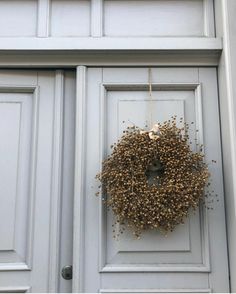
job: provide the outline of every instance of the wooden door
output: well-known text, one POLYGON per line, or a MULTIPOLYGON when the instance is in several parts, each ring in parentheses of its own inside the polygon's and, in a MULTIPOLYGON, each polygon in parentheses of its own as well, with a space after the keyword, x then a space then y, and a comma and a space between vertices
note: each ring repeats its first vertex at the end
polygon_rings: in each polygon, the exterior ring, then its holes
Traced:
POLYGON ((40 71, 0 70, 0 196, 1 200, 0 213, 0 292, 71 292, 71 281, 62 280, 60 273, 62 266, 72 264, 72 210, 73 192, 74 122, 75 74, 71 71, 40 71))
MULTIPOLYGON (((206 292, 227 292, 229 284, 225 224, 223 182, 221 159, 221 149, 216 68, 152 68, 152 80, 153 94, 152 108, 154 120, 161 121, 168 119, 173 115, 184 118, 186 122, 194 122, 193 135, 196 127, 199 131, 198 141, 204 143, 205 147, 206 160, 210 163, 213 158, 217 163, 209 166, 213 181, 212 185, 213 189, 219 196, 220 201, 213 204, 213 210, 202 207, 174 231, 166 236, 154 231, 144 233, 140 240, 135 239, 127 229, 118 241, 113 238, 112 227, 113 217, 111 212, 107 212, 101 199, 94 196, 98 189, 98 184, 95 177, 101 168, 101 162, 110 151, 110 145, 120 137, 124 128, 131 123, 143 127, 149 119, 151 102, 148 91, 148 68, 88 68, 87 73, 87 83, 84 91, 77 93, 85 110, 82 122, 81 132, 78 136, 83 136, 80 142, 84 152, 79 158, 79 164, 83 169, 78 180, 81 186, 80 205, 77 212, 80 218, 80 224, 77 231, 78 248, 75 252, 79 251, 80 261, 73 260, 80 270, 80 280, 73 283, 79 283, 80 291, 108 293, 117 293, 206 292)), ((81 68, 79 81, 84 82, 85 70, 81 68)))

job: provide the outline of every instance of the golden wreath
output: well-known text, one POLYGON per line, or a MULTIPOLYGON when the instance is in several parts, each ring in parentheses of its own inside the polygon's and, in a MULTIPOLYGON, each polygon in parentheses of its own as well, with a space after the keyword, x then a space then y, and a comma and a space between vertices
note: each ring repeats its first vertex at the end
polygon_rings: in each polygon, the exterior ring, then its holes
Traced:
POLYGON ((116 218, 116 222, 123 227, 127 225, 131 228, 134 234, 139 237, 144 230, 151 229, 157 229, 165 233, 174 229, 176 225, 183 223, 189 212, 191 207, 194 211, 205 197, 204 189, 208 183, 209 175, 208 166, 204 161, 204 155, 201 150, 198 152, 193 152, 190 147, 189 136, 189 125, 180 121, 183 127, 177 128, 176 117, 172 117, 172 119, 163 123, 158 123, 149 131, 145 131, 135 126, 128 128, 117 144, 114 144, 112 153, 108 158, 104 160, 101 173, 96 176, 101 182, 102 190, 107 196, 106 205, 111 208, 116 218))

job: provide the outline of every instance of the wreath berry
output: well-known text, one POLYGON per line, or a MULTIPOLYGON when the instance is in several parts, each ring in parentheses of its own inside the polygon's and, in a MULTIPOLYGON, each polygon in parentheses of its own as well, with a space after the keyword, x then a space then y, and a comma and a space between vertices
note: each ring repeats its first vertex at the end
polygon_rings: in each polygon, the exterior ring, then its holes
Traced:
POLYGON ((135 126, 128 128, 118 142, 112 146, 112 154, 104 160, 102 170, 97 176, 101 183, 102 187, 102 192, 107 195, 106 205, 112 209, 117 222, 122 225, 128 225, 132 230, 135 235, 139 237, 144 230, 153 229, 157 229, 165 233, 174 229, 176 225, 183 223, 191 208, 195 210, 204 198, 204 188, 208 183, 209 175, 208 166, 204 161, 204 156, 202 152, 193 152, 190 147, 188 131, 189 131, 189 124, 183 123, 181 128, 177 127, 176 117, 172 117, 172 119, 163 123, 158 123, 149 131, 145 131, 135 126))

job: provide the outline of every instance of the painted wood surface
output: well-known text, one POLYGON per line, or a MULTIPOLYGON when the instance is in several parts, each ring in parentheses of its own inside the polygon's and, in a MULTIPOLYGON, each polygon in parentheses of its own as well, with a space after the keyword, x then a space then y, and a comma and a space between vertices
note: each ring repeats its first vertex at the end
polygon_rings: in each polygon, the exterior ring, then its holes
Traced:
MULTIPOLYGON (((4 67, 33 68, 37 67, 54 68, 83 66, 78 67, 77 92, 77 107, 71 107, 70 102, 65 102, 65 134, 70 146, 63 145, 62 150, 54 143, 55 160, 59 158, 58 153, 70 159, 62 164, 62 174, 70 176, 62 186, 63 192, 61 202, 64 213, 64 227, 60 234, 70 241, 60 244, 62 257, 59 268, 71 259, 72 245, 71 220, 73 180, 73 164, 74 128, 70 120, 76 108, 77 123, 85 120, 84 116, 85 106, 86 89, 85 85, 86 73, 84 65, 93 66, 180 66, 219 66, 220 109, 225 183, 228 223, 229 246, 232 290, 235 289, 235 217, 235 115, 233 78, 235 74, 234 67, 234 17, 235 5, 234 0, 210 0, 138 1, 137 9, 132 9, 131 18, 123 20, 116 15, 111 16, 116 8, 122 16, 136 1, 93 0, 89 1, 71 0, 28 0, 14 1, 0 0, 0 7, 0 65, 4 67), (152 6, 151 14, 159 15, 158 19, 152 17, 152 21, 146 16, 152 6), (141 31, 135 31, 139 24, 137 17, 142 19, 143 25, 141 31), (177 22, 181 14, 186 23, 180 31, 181 23, 177 22), (172 16, 172 9, 180 13, 172 16), (68 3, 73 7, 73 12, 68 7, 68 3), (162 4, 167 3, 166 9, 162 4), (164 7, 161 14, 160 7, 164 7), (161 15, 167 16, 164 20, 161 15), (182 6, 184 11, 178 9, 182 6), (128 27, 126 31, 124 22, 128 27), (87 50, 93 50, 93 54, 87 50), (219 60, 222 49, 223 53, 219 60)), ((16 148, 13 139, 21 134, 29 137, 27 129, 17 129, 16 125, 19 124, 19 104, 23 107, 21 122, 28 121, 32 111, 29 111, 31 97, 35 97, 38 83, 25 70, 23 75, 11 75, 15 82, 10 82, 11 72, 1 76, 2 85, 9 84, 11 89, 7 94, 17 93, 15 102, 6 112, 14 113, 12 121, 15 127, 8 125, 8 131, 16 135, 9 139, 9 148, 15 148, 15 155, 9 158, 9 169, 16 167, 16 148)), ((32 291, 23 272, 30 263, 30 254, 22 251, 24 234, 17 243, 16 251, 21 253, 19 259, 12 250, 9 256, 14 259, 14 264, 1 264, 7 271, 2 273, 0 292, 21 292, 32 291), (9 278, 18 284, 8 286, 2 282, 9 278), (15 265, 19 269, 17 278, 11 270, 15 265)), ((160 288, 151 290, 144 287, 138 290, 133 286, 128 289, 101 287, 101 292, 109 293, 152 292, 204 292, 215 291, 212 285, 218 276, 214 271, 214 263, 210 255, 210 264, 213 271, 209 276, 209 282, 201 289, 192 287, 160 290, 160 288)), ((78 291, 79 287, 83 287, 84 278, 77 265, 81 252, 74 249, 76 258, 74 262, 75 272, 74 289, 78 291)), ((81 145, 85 149, 84 142, 78 133, 82 134, 84 128, 76 124, 76 167, 81 165, 79 152, 81 145)), ((94 89, 94 96, 98 91, 110 94, 115 92, 116 79, 102 90, 94 89)), ((205 87, 192 80, 192 91, 198 96, 206 91, 205 87)), ((7 246, 12 244, 13 220, 8 223, 9 234, 2 244, 7 246)), ((15 208, 8 204, 17 194, 13 196, 13 187, 8 187, 9 202, 4 204, 9 211, 9 218, 15 208)), ((64 86, 68 91, 75 90, 73 73, 64 86)), ((172 279, 178 286, 180 281, 170 274, 166 276, 159 274, 165 283, 172 279)), ((202 280, 207 273, 199 272, 192 281, 202 285, 202 280)), ((77 236, 79 226, 75 218, 75 228, 74 243, 84 240, 77 236)), ((59 281, 60 291, 69 291, 71 286, 59 281)), ((56 228, 58 205, 50 218, 56 228)), ((50 263, 52 268, 58 268, 58 262, 52 254, 50 263)), ((53 229, 50 242, 56 243, 58 232, 53 229)), ((55 285, 55 271, 51 276, 51 290, 55 285)), ((11 172, 11 180, 16 182, 16 177, 19 172, 11 172)), ((109 274, 116 282, 116 272, 104 273, 102 275, 109 274)), ((25 167, 31 157, 24 153, 25 167)), ((28 180, 26 175, 21 182, 26 186, 28 180)), ((132 277, 122 274, 124 278, 130 277, 131 283, 136 284, 132 277)), ((60 125, 60 117, 57 112, 55 119, 60 125)), ((2 120, 9 119, 3 110, 2 120)), ((62 76, 57 78, 59 90, 62 76)), ((62 163, 54 160, 54 168, 62 163)), ((8 85, 1 90, 6 93, 9 89, 8 85)), ((75 193, 75 204, 80 204, 75 193)), ((28 198, 26 194, 21 200, 25 202, 28 198)), ((1 146, 4 150, 8 149, 3 142, 1 146)), ((59 179, 57 170, 54 183, 59 179)), ((24 139, 18 143, 25 147, 24 139)), ((184 243, 184 249, 188 251, 188 244, 184 243)), ((54 139, 62 140, 55 133, 54 139)), ((54 195, 57 200, 56 189, 54 185, 54 195)), ((169 84, 167 76, 163 83, 169 84)), ((75 182, 76 191, 81 191, 75 182)), ((187 82, 180 78, 179 83, 187 82)), ((30 222, 22 229, 31 226, 30 222)), ((3 233, 6 228, 0 226, 3 233)), ((155 91, 160 91, 157 84, 155 91)), ((60 111, 59 103, 56 109, 60 111)), ((39 270, 38 277, 43 272, 39 270)), ((136 80, 131 82, 135 86, 136 80)), ((31 271, 27 271, 27 278, 31 271)), ((176 247, 181 246, 181 241, 176 247)))
POLYGON ((71 288, 71 281, 59 280, 61 265, 72 264, 72 216, 71 212, 73 191, 73 147, 73 126, 68 131, 68 127, 73 121, 73 103, 75 91, 73 89, 74 75, 67 73, 64 80, 64 71, 10 71, 0 70, 0 106, 1 120, 0 135, 1 139, 0 148, 0 173, 2 178, 0 188, 1 205, 0 212, 1 223, 0 228, 1 237, 0 254, 0 276, 1 292, 7 292, 11 291, 18 292, 58 292, 60 282, 60 290, 70 292, 71 288), (65 91, 67 91, 66 113, 64 125, 64 107, 65 91), (63 142, 64 126, 67 131, 67 141, 63 142), (65 211, 66 215, 61 221, 61 211, 65 211), (65 240, 61 240, 61 236, 65 237, 65 240))
POLYGON ((0 0, 0 21, 3 25, 0 28, 0 37, 8 36, 11 37, 15 36, 20 37, 24 36, 51 37, 59 36, 70 37, 95 36, 93 37, 112 36, 144 36, 148 37, 152 36, 161 37, 159 36, 214 37, 214 25, 213 0, 150 0, 146 1, 140 0, 136 1, 112 0, 25 0, 18 1, 14 0, 9 1, 5 0, 0 0))
POLYGON ((87 292, 107 291, 118 293, 131 289, 135 293, 147 289, 158 292, 171 288, 175 291, 198 291, 200 286, 200 291, 228 291, 228 271, 224 208, 224 200, 221 163, 217 83, 215 69, 193 68, 153 68, 153 84, 154 114, 157 119, 163 120, 176 113, 183 116, 187 122, 194 121, 199 132, 198 141, 205 143, 206 160, 216 159, 218 164, 209 166, 213 179, 213 188, 220 196, 220 202, 213 204, 214 209, 209 211, 203 207, 182 226, 178 227, 175 232, 166 237, 154 232, 147 232, 141 240, 134 240, 127 230, 118 242, 112 238, 112 214, 107 214, 101 199, 93 198, 97 188, 97 184, 94 178, 101 166, 102 159, 110 152, 109 147, 120 135, 125 126, 131 121, 142 127, 148 119, 149 112, 148 79, 148 68, 89 68, 86 75, 86 69, 82 67, 79 70, 79 80, 88 83, 85 91, 80 91, 77 98, 83 106, 87 115, 83 120, 83 127, 80 131, 80 145, 87 147, 83 157, 77 157, 77 166, 83 166, 84 174, 76 181, 81 190, 75 196, 83 214, 79 213, 77 228, 74 241, 78 243, 78 255, 82 257, 77 263, 78 269, 82 275, 76 289, 87 292), (126 120, 126 124, 121 123, 126 120))

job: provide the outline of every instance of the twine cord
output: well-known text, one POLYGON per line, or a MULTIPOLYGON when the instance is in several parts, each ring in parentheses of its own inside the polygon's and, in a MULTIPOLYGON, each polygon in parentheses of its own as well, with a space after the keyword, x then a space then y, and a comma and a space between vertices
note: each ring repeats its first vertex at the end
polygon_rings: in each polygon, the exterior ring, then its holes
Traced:
POLYGON ((148 73, 148 85, 149 91, 150 103, 148 103, 149 107, 149 124, 150 128, 152 127, 153 123, 153 104, 152 87, 152 72, 151 68, 149 68, 148 73))

